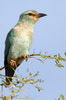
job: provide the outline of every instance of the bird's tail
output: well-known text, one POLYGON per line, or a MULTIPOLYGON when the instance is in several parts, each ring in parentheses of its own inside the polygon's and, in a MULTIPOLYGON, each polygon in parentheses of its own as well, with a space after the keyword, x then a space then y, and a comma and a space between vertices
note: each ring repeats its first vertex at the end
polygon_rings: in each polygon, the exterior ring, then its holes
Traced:
POLYGON ((8 67, 5 67, 5 72, 6 80, 6 84, 7 86, 6 87, 12 83, 12 81, 16 68, 21 64, 24 59, 25 58, 19 58, 19 60, 17 60, 16 65, 18 66, 12 66, 10 67, 7 63, 4 65, 8 67))
POLYGON ((13 69, 10 67, 6 67, 5 69, 6 81, 6 85, 7 85, 11 84, 12 80, 13 77, 15 72, 16 68, 13 68, 13 69))

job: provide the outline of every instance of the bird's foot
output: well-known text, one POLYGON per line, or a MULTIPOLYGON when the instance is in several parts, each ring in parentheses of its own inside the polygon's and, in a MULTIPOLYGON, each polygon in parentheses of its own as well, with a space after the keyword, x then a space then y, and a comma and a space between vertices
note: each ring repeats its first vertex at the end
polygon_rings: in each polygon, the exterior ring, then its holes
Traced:
POLYGON ((10 64, 9 62, 10 66, 17 66, 16 61, 17 60, 10 60, 10 64))
POLYGON ((26 62, 30 56, 29 53, 28 55, 24 55, 24 59, 26 59, 26 62))

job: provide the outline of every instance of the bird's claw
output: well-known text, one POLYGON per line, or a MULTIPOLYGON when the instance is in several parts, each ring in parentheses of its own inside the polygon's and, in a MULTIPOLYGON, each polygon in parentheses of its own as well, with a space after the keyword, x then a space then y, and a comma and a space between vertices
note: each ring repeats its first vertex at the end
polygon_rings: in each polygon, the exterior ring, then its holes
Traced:
POLYGON ((16 66, 16 61, 14 60, 10 60, 10 66, 16 66))
POLYGON ((24 59, 26 59, 26 62, 30 56, 31 55, 26 55, 25 54, 24 59))

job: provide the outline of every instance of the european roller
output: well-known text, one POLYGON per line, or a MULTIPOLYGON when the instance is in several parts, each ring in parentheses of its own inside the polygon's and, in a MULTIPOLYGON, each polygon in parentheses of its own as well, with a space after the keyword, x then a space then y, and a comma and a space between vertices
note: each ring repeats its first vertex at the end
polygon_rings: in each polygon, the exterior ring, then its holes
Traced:
POLYGON ((8 85, 12 82, 12 78, 14 75, 16 69, 23 61, 25 56, 26 57, 27 57, 29 53, 30 48, 32 43, 33 35, 33 28, 34 24, 38 21, 38 19, 44 16, 46 16, 46 14, 40 13, 36 12, 38 11, 32 10, 28 10, 30 11, 26 11, 20 15, 18 23, 13 27, 7 35, 5 43, 5 48, 4 55, 5 59, 4 60, 5 72, 6 78, 6 82, 8 85))

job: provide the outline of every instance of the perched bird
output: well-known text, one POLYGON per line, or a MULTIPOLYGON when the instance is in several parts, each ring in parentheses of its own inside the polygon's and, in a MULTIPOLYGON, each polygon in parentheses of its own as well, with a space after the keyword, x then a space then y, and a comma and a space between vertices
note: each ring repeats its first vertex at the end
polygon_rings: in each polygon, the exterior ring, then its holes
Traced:
POLYGON ((26 11, 20 15, 18 23, 11 29, 6 38, 5 45, 4 57, 5 57, 4 61, 5 71, 6 78, 6 82, 8 85, 12 82, 12 78, 14 74, 17 67, 21 64, 24 59, 24 57, 27 57, 28 55, 28 53, 30 49, 32 43, 33 33, 33 28, 34 24, 38 21, 38 19, 44 16, 46 16, 46 14, 40 13, 36 12, 38 11, 32 10, 28 10, 30 11, 26 11))

